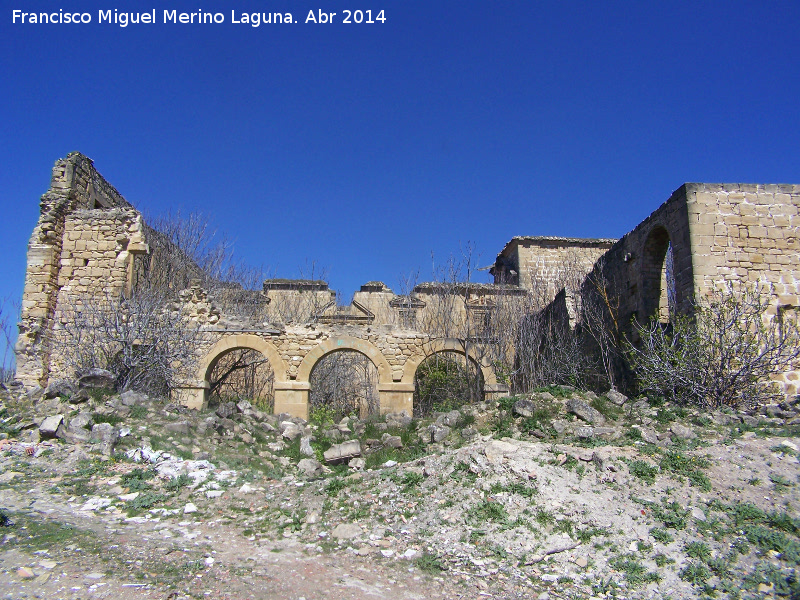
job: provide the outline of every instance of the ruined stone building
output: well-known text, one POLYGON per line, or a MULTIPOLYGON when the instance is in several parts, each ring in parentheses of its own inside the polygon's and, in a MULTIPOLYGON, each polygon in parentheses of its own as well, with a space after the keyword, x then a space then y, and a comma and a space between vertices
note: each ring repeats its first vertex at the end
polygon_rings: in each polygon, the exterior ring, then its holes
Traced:
MULTIPOLYGON (((492 269, 494 284, 419 283, 409 295, 397 295, 380 281, 364 284, 347 307, 337 306, 335 294, 324 281, 267 279, 259 292, 222 286, 211 293, 196 281, 191 262, 184 262, 179 274, 171 273, 176 311, 199 326, 189 358, 180 365, 182 376, 173 393, 186 405, 198 409, 207 403, 210 373, 223 356, 237 349, 253 349, 266 358, 274 374, 274 410, 307 417, 311 372, 321 359, 334 351, 353 350, 367 356, 377 369, 381 412, 412 411, 415 371, 426 358, 440 352, 458 352, 479 368, 486 398, 507 393, 507 382, 498 380, 492 359, 483 352, 486 325, 503 302, 526 302, 537 310, 566 305, 570 290, 579 289, 586 274, 597 268, 622 285, 621 310, 624 319, 662 315, 668 303, 664 275, 668 251, 673 256, 676 306, 684 310, 720 282, 730 279, 770 282, 775 292, 775 307, 797 307, 800 282, 798 247, 800 185, 685 184, 650 216, 620 240, 514 236, 500 253, 492 269), (448 306, 451 330, 435 325, 446 301, 448 306), (256 308, 245 315, 235 307, 245 303, 256 308)), ((90 159, 76 152, 55 163, 50 187, 42 197, 39 220, 30 239, 17 352, 17 376, 27 387, 44 386, 51 379, 67 376, 63 346, 56 343, 65 324, 82 304, 131 292, 174 249, 143 221, 142 215, 99 174, 90 159)), ((797 373, 785 374, 786 390, 795 394, 797 373)))

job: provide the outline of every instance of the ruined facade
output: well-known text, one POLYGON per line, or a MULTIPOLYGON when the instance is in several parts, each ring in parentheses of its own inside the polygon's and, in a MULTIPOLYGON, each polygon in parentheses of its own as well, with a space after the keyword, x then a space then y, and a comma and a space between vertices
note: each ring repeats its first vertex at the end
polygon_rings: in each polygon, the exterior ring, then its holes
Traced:
MULTIPOLYGON (((211 294, 199 284, 190 285, 193 266, 184 267, 184 284, 174 291, 176 309, 199 328, 188 359, 180 364, 182 376, 174 394, 186 405, 198 409, 206 404, 211 373, 220 358, 237 349, 253 349, 265 357, 274 371, 274 410, 307 417, 311 373, 318 361, 332 352, 351 349, 368 357, 377 369, 381 412, 412 411, 415 369, 428 357, 439 352, 457 352, 480 369, 487 398, 507 393, 509 387, 497 379, 492 360, 484 351, 485 329, 500 302, 518 301, 577 318, 567 299, 593 268, 620 283, 622 319, 645 318, 663 313, 667 302, 663 268, 669 251, 673 258, 677 309, 684 309, 715 286, 729 279, 769 282, 775 291, 775 307, 797 307, 800 288, 798 245, 800 186, 686 184, 639 226, 619 240, 540 237, 514 237, 501 252, 492 268, 495 284, 420 283, 409 295, 397 295, 382 282, 369 282, 356 292, 350 305, 341 307, 325 281, 269 279, 258 292, 223 286, 211 294), (439 328, 436 321, 447 302, 449 323, 439 328), (256 308, 243 317, 234 307, 243 303, 256 308)), ((83 301, 130 293, 158 257, 171 251, 143 221, 140 213, 100 176, 89 158, 74 152, 55 164, 50 189, 42 196, 40 217, 30 240, 17 355, 17 376, 27 387, 46 385, 50 379, 74 375, 64 372, 65 361, 56 343, 60 329, 83 301)), ((797 372, 784 375, 787 392, 797 392, 797 372)))
MULTIPOLYGON (((468 340, 424 333, 414 326, 438 303, 437 289, 421 287, 406 297, 397 296, 380 281, 364 284, 348 307, 337 306, 334 294, 323 281, 266 279, 261 292, 219 286, 214 297, 196 283, 174 291, 173 309, 198 326, 198 335, 192 338, 191 359, 180 365, 182 376, 174 393, 186 405, 197 409, 206 403, 211 371, 223 355, 237 349, 254 349, 266 357, 274 374, 274 410, 307 416, 310 374, 317 362, 332 351, 352 350, 366 355, 377 368, 381 412, 412 411, 415 369, 431 354, 456 351, 480 369, 487 398, 507 392, 508 387, 498 383, 490 363, 482 356, 479 345, 468 340), (260 309, 244 315, 231 309, 243 301, 260 309)), ((17 355, 17 376, 27 387, 44 386, 52 379, 75 375, 66 371, 68 349, 60 338, 67 322, 81 312, 82 305, 109 300, 130 292, 153 269, 153 262, 173 249, 142 221, 142 216, 96 171, 91 160, 77 152, 55 163, 50 189, 42 196, 40 218, 30 240, 17 355)), ((486 306, 487 286, 476 286, 476 292, 466 289, 456 320, 467 320, 486 306)), ((167 285, 192 278, 197 266, 180 259, 181 272, 168 271, 167 285)))
MULTIPOLYGON (((613 291, 618 319, 629 334, 632 322, 644 323, 654 318, 667 323, 671 312, 688 313, 693 304, 724 288, 731 281, 734 285, 761 283, 772 291, 771 306, 764 318, 771 318, 780 311, 796 311, 800 305, 800 185, 724 184, 685 183, 653 213, 608 249, 595 264, 594 280, 582 282, 584 295, 593 293, 596 280, 601 280, 613 291), (668 269, 671 273, 669 284, 666 277, 668 269)), ((563 290, 545 310, 575 322, 580 316, 575 304, 578 296, 563 290)), ((796 395, 800 389, 800 371, 785 372, 777 380, 787 395, 796 395)))
POLYGON ((499 254, 490 271, 494 278, 495 284, 505 284, 518 286, 536 295, 536 300, 545 304, 553 300, 558 292, 563 288, 575 288, 580 286, 583 276, 591 270, 598 259, 606 253, 617 240, 613 239, 587 239, 544 236, 515 236, 510 240, 499 254))

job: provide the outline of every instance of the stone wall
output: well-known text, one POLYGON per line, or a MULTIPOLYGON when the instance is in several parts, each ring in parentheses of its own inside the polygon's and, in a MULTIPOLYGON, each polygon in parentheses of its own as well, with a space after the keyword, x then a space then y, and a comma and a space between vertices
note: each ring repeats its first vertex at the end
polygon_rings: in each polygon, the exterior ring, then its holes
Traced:
MULTIPOLYGON (((498 256, 492 271, 496 284, 422 283, 405 296, 396 295, 380 281, 363 285, 349 306, 336 306, 335 295, 324 281, 266 280, 263 291, 244 290, 218 281, 217 299, 194 280, 199 268, 143 222, 141 215, 94 169, 92 161, 78 152, 56 162, 49 190, 42 196, 40 217, 30 239, 17 354, 17 377, 27 386, 46 385, 52 372, 64 377, 62 357, 55 356, 52 341, 75 308, 88 298, 98 301, 114 298, 136 286, 138 277, 153 276, 153 263, 168 261, 169 269, 156 269, 167 275, 177 311, 201 331, 191 364, 184 365, 180 395, 188 405, 199 407, 205 402, 210 369, 219 357, 236 348, 251 348, 267 356, 275 374, 276 409, 305 414, 311 372, 316 362, 332 351, 353 350, 368 356, 378 368, 382 410, 411 409, 415 368, 432 353, 450 351, 466 354, 482 369, 489 398, 506 391, 495 379, 490 360, 482 356, 483 330, 499 305, 544 306, 555 298, 547 310, 573 327, 581 317, 577 301, 600 282, 619 300, 618 317, 623 324, 652 318, 669 319, 666 265, 671 256, 674 279, 673 310, 689 311, 694 301, 727 281, 769 283, 774 291, 772 313, 800 306, 800 264, 798 260, 800 185, 685 184, 651 215, 620 240, 541 237, 514 237, 498 256), (251 314, 245 318, 235 312, 238 304, 250 304, 251 314), (583 278, 592 270, 596 276, 592 281, 583 278), (186 290, 172 286, 179 279, 186 290)), ((782 378, 788 393, 797 393, 798 372, 790 372, 782 378)))
MULTIPOLYGON (((106 239, 106 233, 117 230, 117 215, 125 214, 124 220, 136 221, 135 212, 130 204, 94 169, 92 160, 77 152, 57 161, 53 169, 50 187, 40 200, 40 217, 29 241, 25 282, 17 347, 17 377, 28 385, 46 385, 50 368, 49 338, 51 337, 61 288, 74 278, 62 275, 62 265, 69 270, 79 269, 78 286, 83 279, 87 284, 100 278, 98 269, 105 273, 116 272, 116 266, 105 266, 105 253, 112 250, 95 250, 95 241, 111 242, 115 248, 124 240, 106 239), (109 230, 93 229, 91 219, 87 229, 75 223, 83 219, 75 211, 93 211, 97 206, 116 211, 115 216, 101 226, 109 230)), ((131 248, 120 252, 128 252, 144 241, 130 238, 131 248)), ((114 286, 123 280, 112 277, 114 286)))
POLYGON ((536 296, 536 300, 543 306, 554 299, 559 290, 566 286, 576 289, 595 263, 617 241, 612 239, 587 239, 541 236, 518 236, 511 239, 500 253, 490 271, 494 278, 496 284, 505 283, 518 286, 536 296))
MULTIPOLYGON (((95 306, 113 302, 136 287, 139 279, 158 278, 164 290, 171 290, 175 300, 163 308, 182 316, 197 333, 190 353, 195 357, 180 366, 181 382, 175 394, 186 404, 195 408, 205 405, 211 370, 220 357, 237 348, 251 348, 264 354, 273 369, 276 410, 306 416, 311 372, 318 361, 331 352, 351 350, 365 354, 378 367, 381 411, 412 411, 415 369, 429 354, 445 351, 465 352, 482 369, 489 398, 507 389, 497 385, 490 365, 461 341, 436 338, 398 322, 398 315, 409 306, 440 306, 434 301, 395 302, 399 299, 381 282, 365 284, 348 307, 337 307, 335 294, 324 281, 265 280, 263 291, 251 291, 217 281, 212 295, 195 278, 199 268, 164 236, 147 227, 141 216, 94 168, 91 160, 75 152, 56 163, 50 188, 42 197, 40 218, 30 240, 19 342, 17 346, 17 377, 28 387, 45 386, 51 378, 75 376, 67 370, 69 345, 64 328, 90 303, 95 306), (248 304, 248 316, 236 313, 237 304, 248 304)), ((459 316, 469 314, 461 297, 459 316)), ((492 293, 482 288, 475 297, 492 293)))
MULTIPOLYGON (((630 324, 656 318, 664 322, 669 321, 670 301, 667 292, 667 254, 672 253, 674 288, 672 310, 683 313, 691 312, 692 304, 731 282, 735 284, 761 282, 773 286, 772 306, 764 318, 771 318, 780 307, 796 309, 800 304, 800 260, 798 236, 800 232, 800 185, 708 184, 686 183, 674 192, 670 198, 641 223, 617 242, 596 262, 594 275, 583 282, 582 296, 589 297, 595 294, 598 284, 606 287, 618 302, 618 321, 632 334, 630 324)), ((792 370, 780 378, 787 394, 797 394, 800 373, 792 370)), ((555 306, 546 310, 561 310, 555 306)))

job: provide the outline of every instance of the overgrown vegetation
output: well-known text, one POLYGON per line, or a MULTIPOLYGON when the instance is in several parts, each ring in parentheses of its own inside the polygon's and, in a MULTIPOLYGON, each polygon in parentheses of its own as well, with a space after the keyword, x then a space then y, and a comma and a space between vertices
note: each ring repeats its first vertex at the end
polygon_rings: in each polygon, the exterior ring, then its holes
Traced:
POLYGON ((628 356, 642 392, 659 394, 677 403, 689 403, 712 408, 724 406, 755 406, 776 399, 779 391, 771 384, 770 376, 789 370, 800 357, 800 332, 795 314, 788 310, 780 310, 772 317, 767 316, 771 305, 772 291, 763 285, 743 285, 739 290, 730 285, 695 305, 692 317, 676 315, 668 327, 657 321, 637 326, 636 333, 641 343, 627 345, 628 356))

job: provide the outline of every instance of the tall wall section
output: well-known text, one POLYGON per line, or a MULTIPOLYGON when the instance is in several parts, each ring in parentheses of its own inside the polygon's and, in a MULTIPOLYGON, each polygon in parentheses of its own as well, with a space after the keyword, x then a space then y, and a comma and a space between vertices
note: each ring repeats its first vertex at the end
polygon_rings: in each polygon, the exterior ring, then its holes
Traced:
POLYGON ((663 312, 667 305, 664 265, 670 246, 673 256, 676 306, 679 311, 689 311, 694 298, 693 251, 686 191, 686 186, 682 186, 663 204, 648 217, 618 241, 596 263, 594 276, 587 278, 583 285, 583 297, 596 293, 598 286, 603 286, 620 302, 616 309, 620 323, 629 324, 633 318, 643 322, 655 316, 664 317, 663 312))
POLYGON ((72 153, 55 162, 49 190, 41 197, 39 219, 29 242, 19 335, 16 347, 17 361, 17 378, 27 386, 46 384, 50 370, 51 345, 54 327, 59 320, 59 307, 70 304, 75 296, 87 292, 90 287, 98 287, 102 294, 121 290, 129 279, 131 253, 147 251, 141 233, 141 216, 95 169, 91 160, 79 153, 72 153))
POLYGON ((777 301, 782 305, 800 306, 800 185, 712 184, 685 184, 694 264, 695 288, 704 293, 725 281, 744 282, 762 281, 771 284, 777 301))
POLYGON ((690 311, 692 303, 731 281, 736 283, 761 281, 773 285, 774 304, 798 307, 800 290, 800 261, 798 235, 800 231, 800 185, 708 184, 687 183, 674 192, 667 201, 614 245, 595 265, 606 284, 619 291, 621 320, 626 323, 635 318, 642 322, 654 317, 664 318, 666 295, 664 271, 667 252, 672 249, 675 288, 674 308, 680 312, 690 311))

